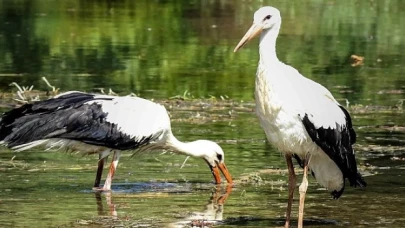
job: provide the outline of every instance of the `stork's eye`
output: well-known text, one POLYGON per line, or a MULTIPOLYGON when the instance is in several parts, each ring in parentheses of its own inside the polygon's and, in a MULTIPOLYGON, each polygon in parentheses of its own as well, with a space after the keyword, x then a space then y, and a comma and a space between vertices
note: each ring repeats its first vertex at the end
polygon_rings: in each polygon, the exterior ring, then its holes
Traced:
POLYGON ((265 20, 269 20, 271 17, 271 15, 267 15, 264 19, 265 20))
POLYGON ((222 155, 221 154, 217 154, 217 159, 220 161, 222 161, 222 155))

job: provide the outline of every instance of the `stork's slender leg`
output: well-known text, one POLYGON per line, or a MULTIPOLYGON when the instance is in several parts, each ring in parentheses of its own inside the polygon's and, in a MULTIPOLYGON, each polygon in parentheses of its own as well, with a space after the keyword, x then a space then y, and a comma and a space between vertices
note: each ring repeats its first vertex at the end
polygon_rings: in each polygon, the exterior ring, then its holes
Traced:
POLYGON ((107 157, 103 158, 99 158, 101 157, 101 153, 99 156, 98 166, 95 182, 93 188, 99 188, 101 180, 101 178, 105 162, 107 159, 107 157))
POLYGON ((106 150, 100 153, 99 152, 99 156, 98 167, 97 172, 94 185, 93 188, 93 190, 100 190, 100 184, 103 171, 104 165, 107 161, 108 156, 111 151, 112 150, 106 150))
POLYGON ((299 187, 299 192, 300 196, 299 207, 298 226, 298 228, 303 228, 303 224, 304 208, 305 197, 308 185, 307 175, 308 171, 309 156, 305 156, 308 157, 304 159, 303 162, 304 165, 303 178, 302 182, 299 187))
POLYGON ((112 178, 113 180, 114 175, 118 165, 119 160, 121 153, 120 151, 114 151, 113 158, 110 167, 109 172, 105 181, 105 183, 102 189, 100 190, 104 191, 108 191, 111 190, 112 178))
POLYGON ((286 154, 285 157, 287 164, 289 176, 289 181, 288 186, 289 190, 288 199, 287 209, 286 216, 285 228, 289 228, 290 226, 291 211, 293 199, 293 196, 295 188, 296 182, 296 178, 292 161, 292 154, 286 154))

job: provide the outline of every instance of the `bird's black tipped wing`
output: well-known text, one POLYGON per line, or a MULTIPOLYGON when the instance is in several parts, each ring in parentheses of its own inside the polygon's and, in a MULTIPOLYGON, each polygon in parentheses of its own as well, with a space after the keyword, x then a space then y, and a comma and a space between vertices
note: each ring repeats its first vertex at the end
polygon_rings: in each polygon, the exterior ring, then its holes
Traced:
POLYGON ((12 133, 14 128, 17 124, 14 122, 24 120, 29 116, 36 116, 40 118, 45 114, 58 110, 62 110, 68 108, 74 108, 94 99, 94 95, 83 93, 77 92, 75 93, 71 93, 54 98, 46 100, 23 105, 17 108, 11 110, 3 114, 0 119, 0 140, 4 140, 6 137, 12 133))
MULTIPOLYGON (((108 147, 121 150, 134 149, 153 140, 161 134, 159 132, 153 135, 143 136, 132 136, 121 131, 116 124, 106 121, 107 113, 103 111, 100 104, 88 102, 97 98, 93 94, 77 93, 71 93, 51 99, 24 105, 8 112, 3 115, 0 121, 0 139, 9 147, 13 147, 29 143, 37 140, 54 138, 69 139, 84 142, 89 144, 108 147)), ((96 99, 113 100, 113 98, 104 97, 96 99)))
POLYGON ((310 137, 337 165, 343 174, 344 178, 348 178, 351 186, 358 186, 365 187, 366 183, 358 171, 354 153, 352 146, 356 140, 356 135, 354 131, 349 113, 341 106, 339 106, 345 116, 346 122, 344 123, 336 123, 336 127, 330 127, 326 128, 322 127, 316 128, 314 124, 309 118, 308 114, 305 114, 302 121, 310 137))

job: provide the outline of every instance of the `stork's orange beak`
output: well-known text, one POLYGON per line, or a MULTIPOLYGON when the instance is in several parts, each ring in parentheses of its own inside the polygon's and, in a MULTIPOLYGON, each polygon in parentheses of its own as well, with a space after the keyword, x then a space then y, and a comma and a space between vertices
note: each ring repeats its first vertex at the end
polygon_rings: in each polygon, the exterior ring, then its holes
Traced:
POLYGON ((262 25, 253 23, 253 24, 243 37, 235 48, 234 51, 235 52, 239 50, 241 48, 248 42, 252 39, 257 36, 263 31, 263 27, 262 25))
POLYGON ((214 167, 213 168, 210 164, 211 171, 214 177, 216 184, 220 184, 221 183, 221 179, 220 170, 224 176, 229 184, 233 183, 232 177, 231 176, 225 164, 226 163, 216 163, 218 164, 214 167))

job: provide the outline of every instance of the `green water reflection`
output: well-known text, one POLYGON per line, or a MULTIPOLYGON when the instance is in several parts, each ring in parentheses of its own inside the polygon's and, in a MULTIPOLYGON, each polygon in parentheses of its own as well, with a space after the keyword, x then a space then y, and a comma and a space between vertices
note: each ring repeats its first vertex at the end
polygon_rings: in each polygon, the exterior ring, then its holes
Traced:
MULTIPOLYGON (((209 1, 143 0, 104 1, 0 0, 0 91, 16 91, 8 85, 13 82, 43 90, 49 90, 40 78, 45 76, 54 85, 64 90, 96 91, 100 88, 110 88, 121 94, 133 92, 147 98, 164 99, 188 92, 187 96, 208 98, 226 96, 238 102, 253 102, 254 78, 258 60, 257 43, 253 42, 236 54, 232 50, 251 23, 253 12, 262 5, 272 4, 282 11, 283 22, 277 50, 280 59, 300 70, 304 75, 325 85, 344 105, 348 99, 350 105, 374 106, 374 111, 353 110, 353 121, 359 136, 357 147, 359 161, 363 166, 374 167, 362 170, 375 175, 365 177, 370 186, 364 190, 347 188, 341 200, 335 201, 311 179, 306 207, 306 224, 312 227, 402 227, 405 222, 403 200, 404 176, 405 136, 403 129, 405 118, 399 102, 405 98, 404 55, 405 43, 405 2, 401 0, 369 1, 274 0, 270 1, 218 0, 209 1), (350 57, 354 54, 366 57, 362 66, 352 67, 350 57), (393 108, 393 112, 378 111, 379 106, 393 108)), ((9 227, 99 227, 119 224, 129 226, 142 224, 158 227, 173 225, 195 212, 203 212, 214 191, 211 175, 204 161, 192 158, 180 169, 185 157, 166 154, 155 154, 132 158, 127 153, 120 161, 111 199, 119 219, 116 224, 110 219, 111 209, 104 194, 99 201, 90 190, 95 174, 97 157, 47 152, 40 150, 14 154, 4 148, 0 150, 0 226, 9 227), (141 183, 151 187, 141 192, 119 192, 120 188, 141 183), (153 189, 157 182, 175 185, 166 189, 153 189)), ((224 227, 243 226, 282 226, 287 196, 285 182, 287 178, 283 172, 266 173, 259 170, 286 169, 282 155, 267 144, 254 114, 250 109, 239 111, 230 106, 218 112, 209 106, 197 110, 179 110, 174 107, 170 109, 173 120, 173 132, 182 140, 208 139, 218 141, 225 151, 227 164, 234 178, 239 181, 248 175, 249 182, 235 186, 223 207, 224 227), (220 119, 209 118, 220 113, 220 119), (193 117, 199 121, 187 121, 193 117)))
POLYGON ((46 89, 40 78, 45 75, 53 84, 66 90, 75 89, 91 91, 100 87, 113 89, 119 92, 133 92, 147 97, 164 98, 182 94, 187 90, 197 97, 228 95, 233 98, 252 100, 253 79, 258 57, 256 44, 252 43, 242 52, 234 54, 232 50, 251 23, 254 10, 267 3, 277 7, 282 11, 283 23, 278 46, 279 58, 294 66, 308 77, 320 81, 334 92, 338 98, 348 98, 353 103, 382 103, 387 99, 398 99, 399 95, 386 97, 382 91, 404 89, 403 65, 404 33, 402 26, 405 22, 405 4, 402 0, 372 1, 265 1, 228 1, 224 0, 208 1, 95 1, 7 0, 0 3, 0 59, 1 89, 10 90, 9 83, 13 81, 26 85, 34 84, 38 88, 46 89), (349 65, 352 53, 366 57, 363 67, 354 68, 349 65))

